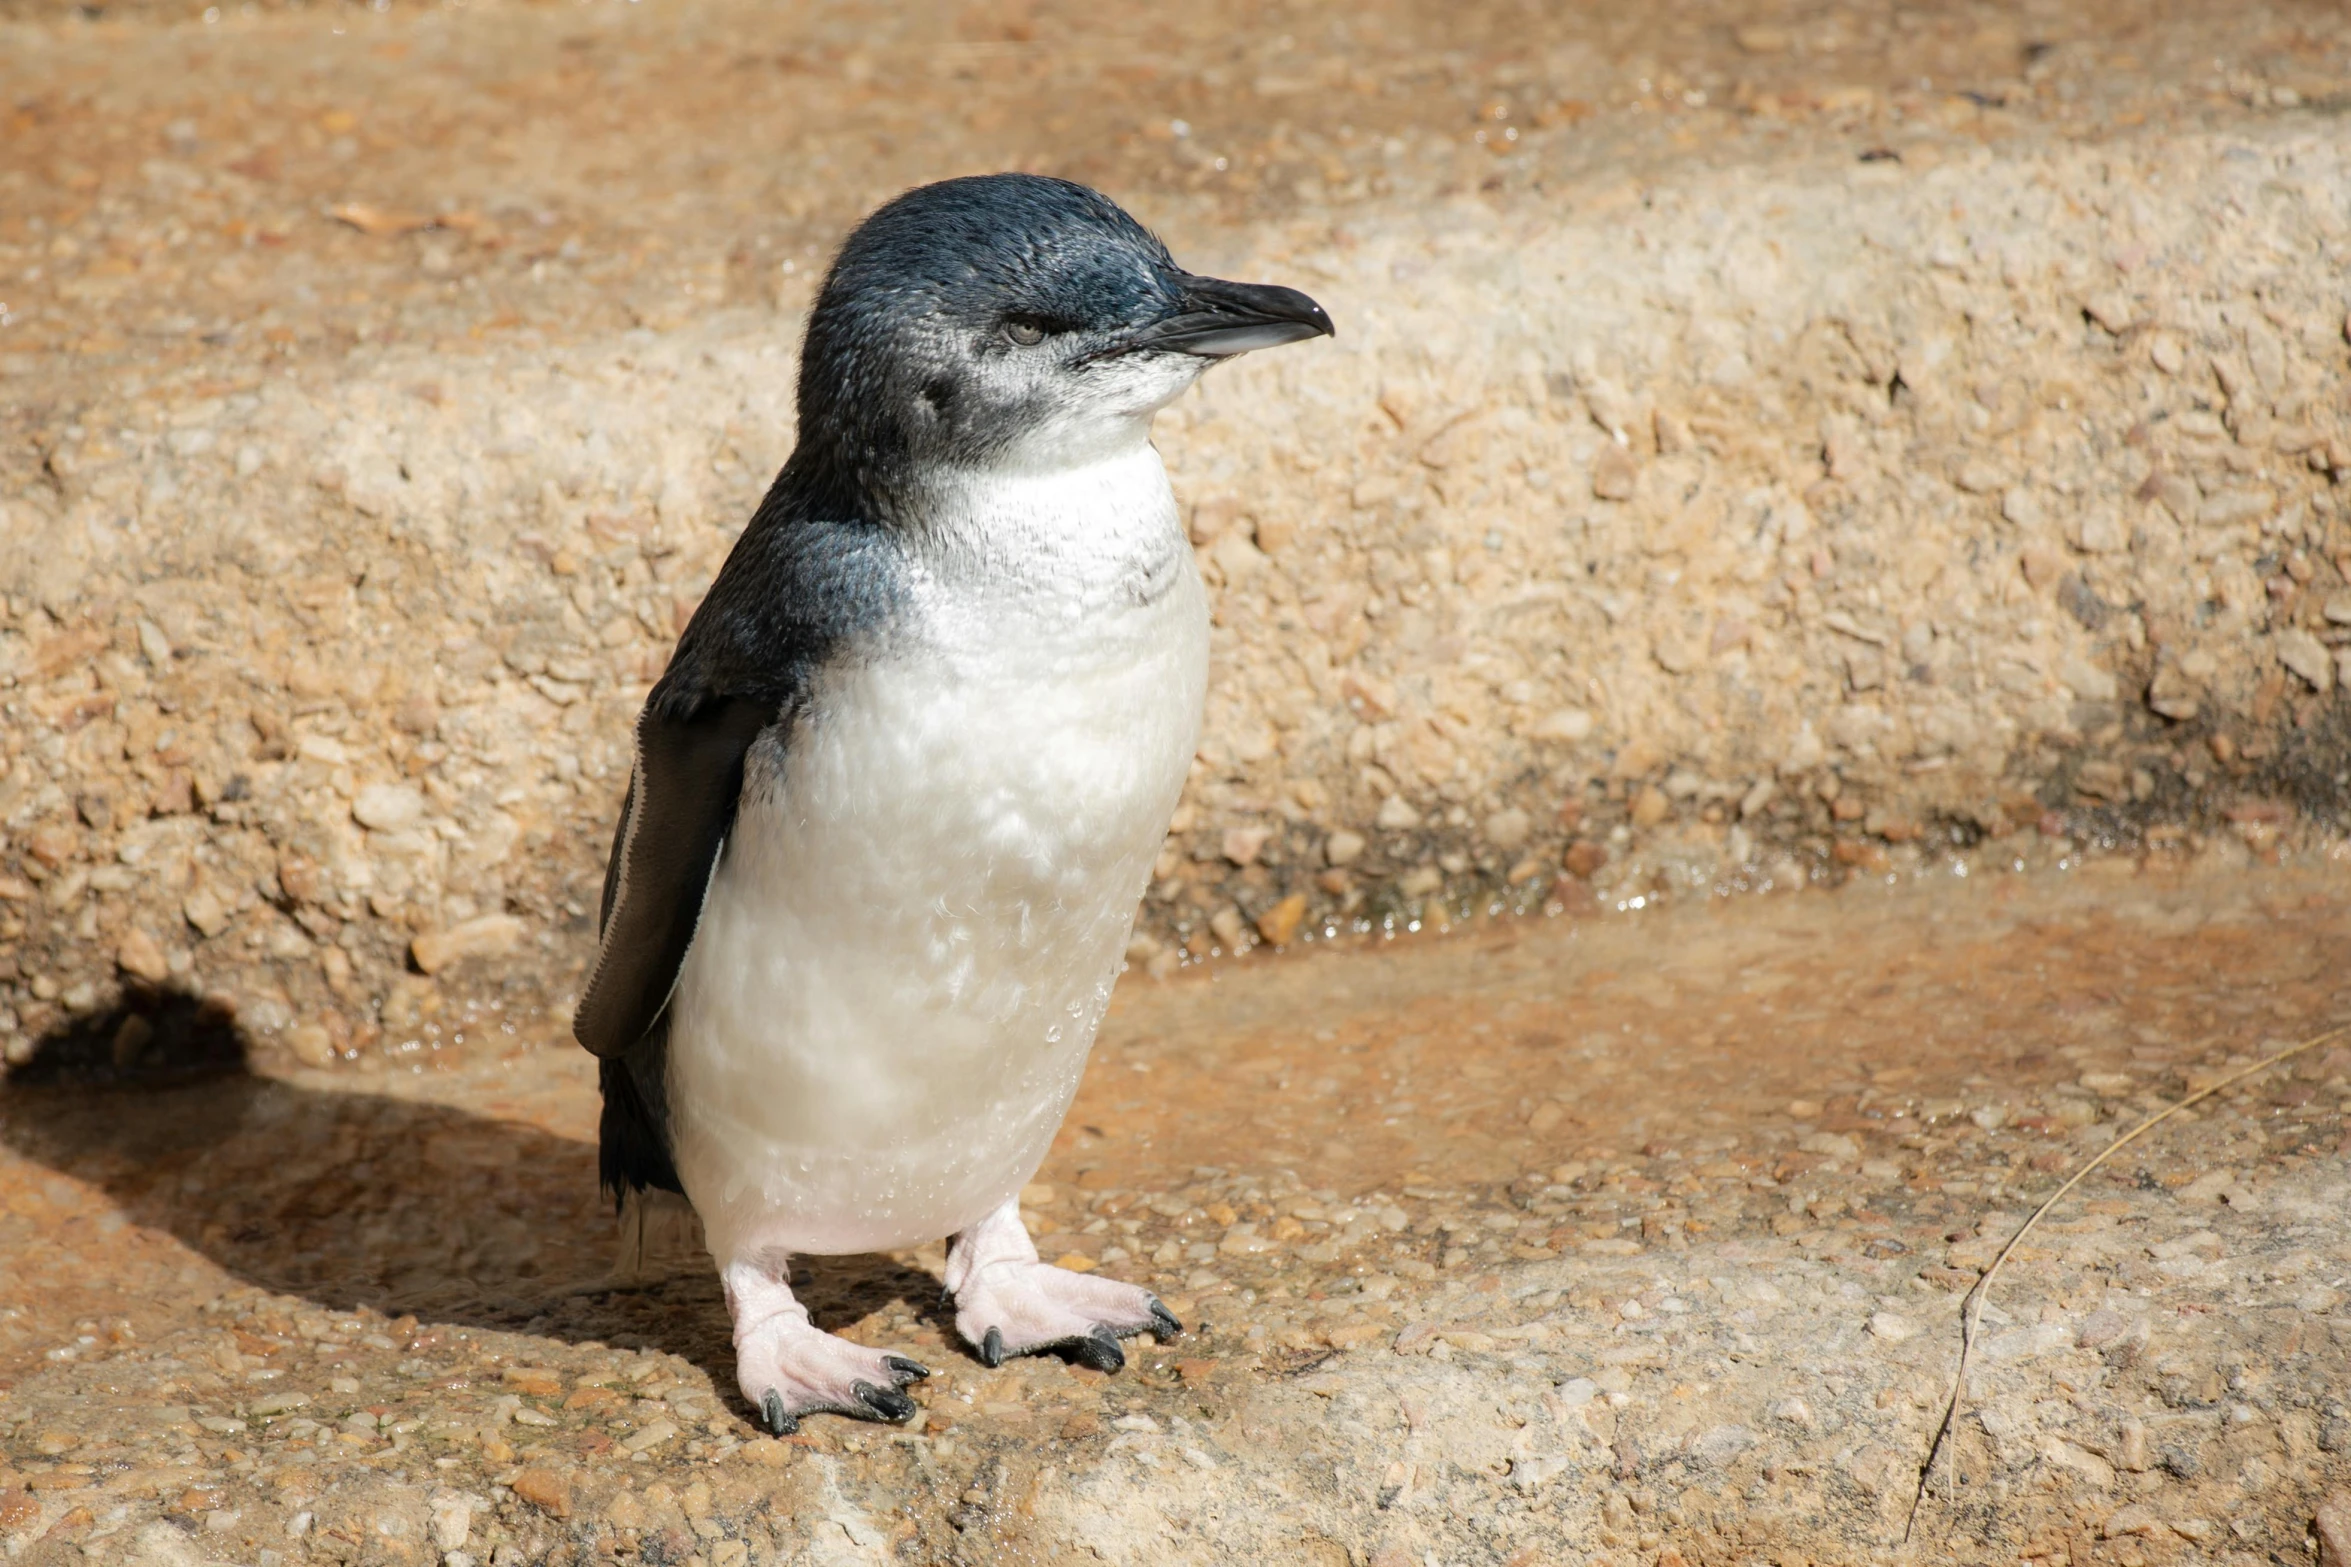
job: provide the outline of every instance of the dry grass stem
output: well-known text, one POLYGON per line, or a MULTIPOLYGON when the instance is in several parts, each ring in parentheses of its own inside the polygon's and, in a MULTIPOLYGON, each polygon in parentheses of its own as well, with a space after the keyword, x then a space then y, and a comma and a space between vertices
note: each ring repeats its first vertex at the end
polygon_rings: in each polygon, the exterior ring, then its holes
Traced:
MULTIPOLYGON (((2316 1048, 2351 1034, 2351 1024, 2327 1031, 2249 1065, 2147 1117, 2105 1147, 2042 1201, 2008 1240, 1963 1300, 1960 1314, 1961 1344, 1952 1389, 1940 1422, 1921 1467, 1902 1538, 1909 1542, 1938 1457, 1952 1444, 1963 1403, 1968 1367, 1990 1289, 2007 1260, 2050 1210, 2112 1156, 2169 1118, 2243 1081, 2316 1048)), ((1950 1461, 1948 1495, 1955 1505, 1959 1462, 1955 1444, 1950 1461)))

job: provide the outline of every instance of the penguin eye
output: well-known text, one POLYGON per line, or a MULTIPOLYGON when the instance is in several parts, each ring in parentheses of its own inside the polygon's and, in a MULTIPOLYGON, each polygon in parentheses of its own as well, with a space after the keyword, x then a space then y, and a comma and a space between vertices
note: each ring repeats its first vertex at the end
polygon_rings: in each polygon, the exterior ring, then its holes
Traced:
POLYGON ((1034 346, 1041 342, 1045 334, 1044 326, 1032 319, 1015 318, 1006 320, 1002 328, 1004 337, 1014 345, 1022 347, 1034 346))

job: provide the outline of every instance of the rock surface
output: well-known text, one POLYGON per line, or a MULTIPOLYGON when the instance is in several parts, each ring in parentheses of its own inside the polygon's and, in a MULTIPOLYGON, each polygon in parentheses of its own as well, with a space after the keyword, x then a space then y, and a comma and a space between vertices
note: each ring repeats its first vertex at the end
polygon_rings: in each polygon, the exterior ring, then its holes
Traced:
MULTIPOLYGON (((1578 14, 1366 0, 1343 19, 1231 4, 834 9, 744 3, 332 7, 0 0, 0 1148, 0 1557, 23 1564, 1025 1561, 1632 1564, 1891 1559, 1948 1378, 1958 1298, 2040 1196, 2139 1114, 2341 1017, 2350 695, 2350 28, 2338 6, 1913 6, 1779 13, 1691 0, 1578 14), (593 1176, 594 1064, 565 1041, 636 704, 791 439, 792 354, 816 273, 848 223, 906 183, 998 166, 1061 172, 1114 191, 1200 269, 1298 283, 1332 306, 1339 339, 1219 372, 1161 430, 1218 618, 1210 726, 1080 1104, 1028 1202, 1047 1252, 1164 1290, 1195 1330, 1109 1379, 1050 1360, 984 1369, 944 1338, 934 1251, 810 1264, 819 1320, 940 1367, 909 1431, 822 1422, 777 1443, 733 1405, 721 1300, 688 1236, 645 1283, 614 1287, 593 1176), (1201 961, 1310 942, 1344 948, 1295 963, 1201 961)), ((2243 1564, 2343 1555, 2351 1452, 2346 1053, 2334 1045, 2168 1125, 2086 1186, 2010 1263, 1913 1557, 2243 1564)))
POLYGON ((165 1018, 158 1051, 121 1064, 105 1036, 54 1044, 0 1089, 0 1553, 8 1562, 487 1563, 1230 1562, 2091 1561, 2304 1561, 2311 1529, 2339 1554, 2351 1454, 2351 1043, 2311 1051, 2138 1141, 2059 1207, 2009 1263, 1990 1302, 1956 1441, 1907 1551, 1897 1544, 1954 1366, 1961 1295, 2040 1198, 2145 1112, 2347 1015, 2339 986, 2351 921, 2342 875, 2182 876, 2130 868, 1752 901, 1602 922, 1500 920, 1475 932, 1234 964, 1122 993, 1068 1126, 1025 1201, 1044 1253, 1161 1291, 1192 1330, 1108 1377, 1046 1358, 989 1369, 956 1345, 937 1303, 941 1252, 806 1261, 804 1293, 822 1324, 933 1366, 908 1429, 814 1418, 790 1441, 762 1435, 733 1398, 725 1313, 706 1260, 670 1244, 645 1285, 615 1287, 602 1265, 611 1226, 593 1191, 594 1063, 545 1025, 477 1016, 427 1070, 241 1070, 199 1017, 165 1018))
POLYGON ((2346 526, 2347 25, 2335 8, 2081 7, 1989 20, 1958 4, 1763 27, 1694 2, 1529 25, 1505 10, 1375 4, 1345 30, 1264 35, 1252 11, 836 15, 714 1, 634 9, 81 11, 13 0, 0 59, 17 107, 0 188, 0 706, 1 1032, 28 1043, 134 985, 213 997, 271 1049, 299 1015, 347 1054, 417 1041, 416 940, 493 915, 524 922, 517 945, 465 984, 560 1005, 578 982, 634 706, 791 438, 792 356, 813 277, 846 224, 894 186, 966 167, 1040 166, 1116 190, 1199 267, 1290 279, 1330 301, 1339 339, 1220 372, 1161 426, 1218 616, 1210 727, 1134 953, 1159 972, 1220 950, 1453 920, 1490 904, 1618 907, 1707 891, 1899 873, 1973 853, 2157 843, 2270 855, 2340 835, 2351 751, 2346 526))

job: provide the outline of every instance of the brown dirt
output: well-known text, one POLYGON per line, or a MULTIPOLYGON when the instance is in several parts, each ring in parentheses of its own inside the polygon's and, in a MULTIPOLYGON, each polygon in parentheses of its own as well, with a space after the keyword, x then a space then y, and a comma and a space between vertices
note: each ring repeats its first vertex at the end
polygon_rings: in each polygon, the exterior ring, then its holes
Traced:
MULTIPOLYGON (((11 1563, 1022 1561, 1888 1561, 1946 1378, 1958 1292, 2037 1196, 2141 1109, 2341 1016, 2348 747, 2351 427, 2342 422, 2351 36, 2338 6, 1460 7, 576 5, 0 5, 0 1138, 0 1553, 11 1563), (1296 278, 1334 302, 1345 334, 1320 361, 1243 366, 1163 430, 1220 613, 1210 735, 1102 1047, 1033 1203, 1047 1248, 1168 1291, 1197 1331, 1109 1380, 1047 1360, 986 1371, 941 1337, 934 1253, 810 1263, 819 1318, 938 1366, 912 1433, 822 1423, 782 1444, 732 1406, 717 1288, 689 1247, 648 1288, 605 1288, 589 1061, 563 1042, 632 707, 788 440, 791 352, 816 269, 855 216, 911 181, 1004 166, 1067 174, 1118 193, 1197 265, 1296 278), (1336 948, 1307 959, 1201 960, 1275 931, 1336 948), (414 942, 457 930, 480 950, 423 974, 414 942)), ((1919 1560, 2301 1561, 2319 1496, 2351 1479, 2342 1051, 2241 1090, 2130 1154, 2011 1268, 1960 1451, 1959 1501, 1929 1505, 1919 1560)))
POLYGON ((2341 142, 2332 136, 2351 49, 2334 10, 1930 6, 1881 15, 1672 6, 1534 16, 1503 7, 1312 12, 774 8, 695 6, 15 10, 4 63, 11 157, 0 173, 0 592, 0 822, 0 1029, 16 1051, 146 985, 234 1009, 259 1047, 312 1060, 415 1045, 436 994, 561 1006, 579 971, 629 714, 789 438, 790 353, 824 251, 881 194, 956 169, 1031 166, 1099 182, 1166 228, 1194 265, 1277 271, 1326 292, 1349 324, 1338 344, 1234 371, 1168 417, 1162 434, 1219 607, 1210 728, 1133 953, 1157 973, 1231 947, 1525 908, 1917 871, 1962 850, 2030 860, 2153 841, 2269 856, 2338 837, 2351 743, 2351 533, 2344 533, 2341 142), (455 928, 493 963, 430 958, 455 928))
MULTIPOLYGON (((746 1540, 752 1561, 820 1559, 833 1516, 862 1559, 1010 1561, 1087 1546, 1113 1561, 1270 1559, 1319 1538, 1363 1561, 1435 1548, 1445 1560, 1546 1560, 1554 1550, 1720 1562, 1793 1551, 1842 1561, 1889 1550, 1950 1371, 1957 1295, 2038 1196, 2146 1107, 2336 1019, 2351 916, 2339 876, 2195 877, 2162 867, 1733 903, 1631 919, 1523 921, 1294 960, 1255 960, 1124 993, 1032 1205, 1045 1250, 1161 1289, 1196 1329, 1111 1378, 1037 1361, 988 1372, 942 1337, 935 1252, 806 1264, 819 1320, 939 1367, 913 1435, 820 1420, 789 1444, 761 1437, 730 1398, 724 1309, 706 1265, 680 1252, 664 1282, 631 1291, 604 1284, 588 1058, 540 1025, 477 1020, 465 1043, 408 1072, 115 1073, 108 1043, 46 1055, 0 1098, 11 1280, 0 1318, 0 1477, 16 1550, 126 1552, 158 1518, 239 1559, 409 1561, 434 1496, 479 1498, 474 1545, 529 1560, 684 1559, 700 1540, 746 1540)), ((2325 1485, 2351 1472, 2344 1163, 2351 1047, 2338 1046, 2234 1092, 2120 1159, 2018 1256, 2000 1293, 1961 1440, 1960 1509, 1928 1505, 1926 1559, 1974 1560, 1973 1549, 2134 1562, 2293 1551, 2325 1485)))

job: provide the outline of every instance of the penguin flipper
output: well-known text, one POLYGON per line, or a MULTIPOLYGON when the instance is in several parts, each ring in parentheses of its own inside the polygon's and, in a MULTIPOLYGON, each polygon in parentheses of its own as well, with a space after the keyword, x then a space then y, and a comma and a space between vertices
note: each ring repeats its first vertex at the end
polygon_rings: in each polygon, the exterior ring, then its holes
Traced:
POLYGON ((776 704, 722 695, 699 700, 657 691, 637 721, 635 765, 616 831, 603 892, 600 952, 573 1021, 574 1036, 591 1053, 610 1062, 627 1054, 661 1023, 700 917, 710 878, 735 816, 748 750, 759 733, 778 719, 776 704))

